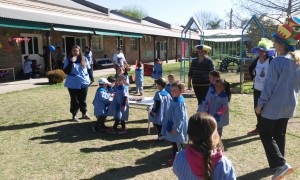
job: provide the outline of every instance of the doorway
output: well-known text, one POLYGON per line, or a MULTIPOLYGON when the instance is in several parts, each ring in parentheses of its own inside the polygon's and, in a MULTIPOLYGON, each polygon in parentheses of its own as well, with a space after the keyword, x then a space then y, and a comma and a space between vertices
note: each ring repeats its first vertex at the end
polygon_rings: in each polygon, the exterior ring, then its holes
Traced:
POLYGON ((43 58, 38 54, 43 54, 42 45, 42 36, 38 34, 21 34, 21 37, 19 38, 21 47, 22 55, 22 64, 24 64, 24 56, 28 56, 29 59, 38 61, 37 62, 37 64, 41 64, 43 67, 45 66, 43 58))

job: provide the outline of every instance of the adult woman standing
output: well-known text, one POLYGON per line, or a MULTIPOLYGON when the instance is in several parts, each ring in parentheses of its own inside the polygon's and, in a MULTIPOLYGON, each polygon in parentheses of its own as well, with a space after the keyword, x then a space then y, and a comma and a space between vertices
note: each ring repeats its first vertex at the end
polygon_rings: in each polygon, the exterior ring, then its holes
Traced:
POLYGON ((92 119, 86 114, 87 110, 86 97, 87 97, 88 87, 90 83, 94 81, 93 77, 91 73, 91 68, 89 63, 87 59, 83 55, 80 47, 76 45, 72 47, 72 51, 70 57, 66 58, 66 59, 64 63, 64 71, 67 75, 67 77, 65 83, 65 87, 67 87, 70 95, 71 100, 70 105, 70 111, 72 114, 72 120, 77 121, 79 121, 78 117, 76 116, 79 108, 82 113, 82 118, 85 119, 92 119))
POLYGON ((258 104, 255 110, 257 114, 261 114, 261 118, 259 124, 260 137, 265 150, 265 151, 270 168, 276 168, 276 172, 271 179, 282 179, 287 175, 294 171, 294 170, 286 161, 284 157, 285 153, 285 139, 286 129, 289 118, 293 117, 297 105, 298 97, 298 93, 300 85, 300 59, 299 52, 296 52, 296 45, 300 38, 300 34, 298 30, 300 23, 300 19, 295 17, 290 17, 287 23, 278 27, 277 33, 272 34, 274 41, 274 46, 279 56, 273 59, 269 67, 267 76, 264 84, 264 88, 258 101, 258 104))
MULTIPOLYGON (((254 79, 254 86, 253 84, 254 90, 253 94, 254 102, 254 109, 257 105, 258 99, 260 96, 263 89, 263 85, 268 71, 269 64, 273 58, 274 54, 275 56, 275 51, 269 48, 273 46, 273 42, 269 40, 266 38, 262 38, 257 47, 252 48, 252 53, 256 55, 257 57, 251 64, 249 67, 249 73, 251 77, 251 79, 254 79)), ((260 114, 256 114, 257 121, 256 128, 247 133, 249 134, 247 135, 258 135, 259 132, 258 123, 261 117, 260 114)))
POLYGON ((209 74, 213 69, 214 71, 214 66, 213 61, 207 54, 211 49, 211 47, 204 45, 200 45, 196 46, 198 51, 197 52, 198 54, 197 59, 194 59, 191 64, 189 71, 188 78, 188 89, 191 89, 191 83, 193 84, 193 88, 198 101, 198 106, 204 100, 210 85, 209 74))

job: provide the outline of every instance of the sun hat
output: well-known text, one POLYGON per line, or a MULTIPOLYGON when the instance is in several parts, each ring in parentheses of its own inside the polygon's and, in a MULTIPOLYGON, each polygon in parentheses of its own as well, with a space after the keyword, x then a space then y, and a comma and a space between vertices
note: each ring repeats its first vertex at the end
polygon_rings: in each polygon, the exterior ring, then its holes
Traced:
POLYGON ((165 85, 166 87, 167 81, 165 78, 160 78, 156 80, 155 79, 155 83, 163 87, 164 89, 165 85))
POLYGON ((99 80, 99 84, 103 85, 107 84, 110 85, 111 83, 105 78, 100 78, 99 80))
POLYGON ((207 52, 211 51, 212 48, 209 46, 201 44, 202 45, 198 45, 194 46, 194 50, 196 51, 201 50, 203 50, 207 52))
POLYGON ((263 51, 268 52, 268 56, 271 57, 269 56, 274 56, 275 54, 275 50, 270 48, 273 47, 273 42, 270 40, 266 38, 261 38, 261 39, 256 47, 252 48, 252 53, 256 55, 257 57, 258 55, 258 50, 262 50, 263 51))
POLYGON ((299 41, 300 37, 300 33, 299 29, 300 23, 300 19, 294 16, 292 16, 288 18, 286 23, 278 26, 277 32, 272 34, 271 36, 280 43, 284 44, 285 47, 290 51, 295 51, 296 49, 296 45, 299 41))

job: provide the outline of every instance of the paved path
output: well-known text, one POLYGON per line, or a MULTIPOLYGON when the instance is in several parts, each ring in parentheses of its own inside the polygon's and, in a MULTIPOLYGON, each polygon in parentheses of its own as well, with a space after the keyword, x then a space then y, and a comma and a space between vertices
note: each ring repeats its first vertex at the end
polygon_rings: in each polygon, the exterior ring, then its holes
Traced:
MULTIPOLYGON (((46 78, 35 78, 37 79, 24 80, 9 82, 4 83, 0 83, 0 94, 1 94, 14 91, 18 91, 26 89, 34 88, 48 85, 48 79, 46 78)), ((105 68, 107 69, 95 70, 94 71, 94 76, 97 77, 103 76, 105 77, 110 74, 114 74, 115 72, 116 71, 112 68, 105 68)), ((175 60, 168 60, 168 63, 175 63, 175 60)))

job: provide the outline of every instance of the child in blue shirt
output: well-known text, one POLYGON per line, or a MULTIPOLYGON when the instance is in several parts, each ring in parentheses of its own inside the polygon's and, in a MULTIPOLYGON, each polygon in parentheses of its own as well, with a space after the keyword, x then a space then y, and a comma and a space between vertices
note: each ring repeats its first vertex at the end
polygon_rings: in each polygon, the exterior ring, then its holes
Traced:
POLYGON ((185 87, 184 83, 180 82, 181 81, 177 81, 172 84, 171 90, 171 94, 173 99, 170 104, 170 106, 167 117, 167 124, 165 133, 165 139, 171 142, 172 143, 173 155, 171 159, 169 161, 170 164, 173 164, 173 161, 175 156, 178 151, 182 150, 184 143, 185 145, 188 141, 187 131, 188 121, 188 117, 185 102, 185 100, 182 94, 184 91, 185 87))
POLYGON ((204 179, 213 179, 218 180, 222 179, 227 180, 232 180, 236 179, 235 171, 233 165, 229 159, 223 155, 224 148, 222 144, 221 140, 216 131, 217 127, 215 119, 211 115, 207 113, 197 113, 189 118, 188 128, 187 132, 189 137, 189 141, 191 142, 186 149, 179 152, 176 155, 173 166, 173 170, 175 174, 179 180, 204 179))
POLYGON ((217 128, 220 138, 222 135, 224 125, 225 126, 229 124, 229 116, 228 97, 226 93, 225 92, 226 81, 220 78, 216 80, 214 90, 213 90, 206 96, 205 103, 200 104, 198 110, 198 112, 207 112, 212 115, 216 119, 217 123, 217 128))
POLYGON ((151 77, 155 79, 156 80, 162 77, 163 68, 162 70, 162 64, 160 60, 156 58, 157 59, 154 59, 153 73, 151 77))
POLYGON ((175 80, 175 75, 173 74, 169 74, 168 77, 168 84, 167 84, 165 89, 170 95, 171 93, 171 86, 173 82, 174 84, 175 80))
POLYGON ((155 81, 157 86, 158 91, 155 94, 154 99, 154 104, 151 110, 149 118, 149 120, 154 123, 153 124, 157 131, 158 135, 158 140, 160 140, 164 139, 164 136, 162 136, 162 128, 163 124, 166 124, 167 120, 166 121, 167 113, 169 110, 170 102, 172 99, 171 97, 164 89, 166 85, 166 81, 164 78, 160 78, 155 81))
POLYGON ((102 78, 100 78, 99 81, 99 87, 96 92, 93 102, 94 108, 94 115, 96 116, 97 120, 97 121, 93 129, 94 132, 99 132, 100 129, 106 129, 105 122, 107 115, 108 109, 110 102, 109 100, 111 96, 107 91, 106 89, 107 85, 108 85, 112 84, 106 80, 108 79, 102 78))
POLYGON ((135 78, 136 90, 136 94, 140 93, 140 95, 143 95, 143 88, 144 76, 143 78, 144 74, 144 71, 142 67, 142 63, 140 62, 138 62, 137 67, 135 70, 135 78))
POLYGON ((113 100, 112 104, 110 107, 110 108, 114 108, 114 116, 115 122, 112 128, 108 129, 107 132, 110 133, 114 133, 123 134, 127 133, 125 125, 125 121, 128 121, 129 113, 129 93, 128 88, 129 87, 125 86, 125 77, 121 75, 117 77, 117 84, 116 93, 113 100), (122 127, 119 131, 117 128, 120 122, 122 127))

